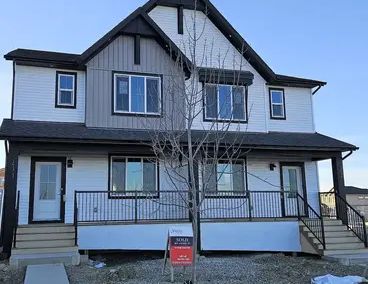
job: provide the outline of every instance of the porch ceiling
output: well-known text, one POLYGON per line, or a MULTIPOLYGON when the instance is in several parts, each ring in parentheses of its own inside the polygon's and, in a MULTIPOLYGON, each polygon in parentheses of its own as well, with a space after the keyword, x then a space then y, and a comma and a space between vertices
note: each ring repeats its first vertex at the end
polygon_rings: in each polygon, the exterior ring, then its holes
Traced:
MULTIPOLYGON (((74 123, 41 122, 25 121, 16 121, 8 119, 4 119, 0 129, 0 140, 21 141, 50 142, 81 143, 97 143, 120 144, 137 143, 150 141, 153 135, 161 135, 156 131, 129 129, 88 128, 84 124, 74 123)), ((317 133, 285 133, 277 132, 261 133, 239 132, 234 131, 220 134, 223 142, 240 144, 247 148, 258 149, 264 149, 316 151, 340 152, 357 150, 358 147, 330 137, 317 133)), ((197 141, 206 137, 209 143, 218 137, 219 132, 211 132, 208 136, 208 132, 203 130, 193 130, 193 140, 197 141)), ((184 134, 182 140, 185 145, 186 139, 184 134)))

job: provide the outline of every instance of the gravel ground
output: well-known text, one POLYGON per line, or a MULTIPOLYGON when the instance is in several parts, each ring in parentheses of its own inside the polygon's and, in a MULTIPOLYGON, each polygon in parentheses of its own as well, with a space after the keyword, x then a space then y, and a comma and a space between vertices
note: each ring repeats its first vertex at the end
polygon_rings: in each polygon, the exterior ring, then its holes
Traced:
MULTIPOLYGON (((240 255, 212 255, 205 257, 201 257, 198 266, 198 277, 199 283, 310 283, 312 277, 328 274, 341 275, 356 275, 368 277, 368 268, 361 266, 345 266, 337 263, 329 262, 313 257, 297 257, 285 256, 282 254, 244 254, 240 255)), ((66 267, 69 278, 71 284, 76 283, 80 284, 125 283, 133 284, 144 283, 169 283, 169 269, 162 277, 161 272, 163 261, 162 257, 157 255, 130 255, 122 257, 116 254, 107 254, 103 255, 90 257, 98 262, 102 261, 106 263, 105 267, 98 269, 89 264, 85 264, 78 266, 70 266, 66 267)), ((24 276, 24 270, 16 270, 10 269, 6 262, 2 261, 0 264, 0 283, 21 283, 24 276)), ((190 272, 183 273, 183 269, 176 269, 175 277, 176 283, 181 283, 190 278, 190 272)))

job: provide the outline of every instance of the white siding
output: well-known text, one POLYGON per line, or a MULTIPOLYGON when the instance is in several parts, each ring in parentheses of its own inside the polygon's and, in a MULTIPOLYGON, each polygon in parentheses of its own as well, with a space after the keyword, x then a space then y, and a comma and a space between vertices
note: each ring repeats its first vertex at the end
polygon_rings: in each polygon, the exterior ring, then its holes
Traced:
MULTIPOLYGON (((74 209, 74 191, 108 191, 108 155, 94 156, 80 156, 66 155, 73 160, 73 167, 66 170, 66 190, 65 223, 73 223, 74 209)), ((263 158, 250 156, 248 160, 248 190, 253 191, 276 191, 269 199, 264 199, 263 195, 252 193, 252 217, 267 217, 271 214, 281 217, 281 210, 279 194, 280 188, 280 175, 279 158, 263 158), (269 167, 270 162, 277 166, 273 172, 269 167), (265 201, 273 204, 264 207, 265 201)), ((123 208, 134 208, 133 200, 120 200, 104 198, 90 198, 88 208, 83 213, 90 217, 96 216, 96 220, 101 217, 111 221, 116 217, 120 218, 124 216, 132 221, 134 211, 123 208), (122 215, 116 215, 119 210, 122 215)), ((180 196, 161 193, 160 198, 162 205, 158 208, 159 204, 153 200, 140 200, 138 218, 153 218, 161 216, 187 219, 188 210, 177 206, 181 200, 180 196)), ((28 220, 31 156, 23 155, 19 157, 17 187, 20 192, 20 224, 27 224, 28 220)), ((308 201, 318 212, 318 194, 319 190, 317 168, 316 162, 306 161, 305 166, 308 201)), ((222 207, 227 204, 232 208, 235 207, 235 213, 231 213, 229 209, 225 216, 248 217, 248 199, 222 199, 222 207)), ((174 190, 162 166, 160 172, 160 191, 166 191, 174 190)), ((216 217, 218 211, 210 211, 216 201, 206 200, 203 204, 204 208, 202 217, 216 217)))
POLYGON ((31 164, 31 160, 30 156, 19 156, 18 164, 17 181, 17 189, 20 193, 19 208, 19 221, 18 221, 20 225, 28 224, 28 217, 30 189, 30 176, 31 164))
MULTIPOLYGON (((265 81, 259 74, 244 58, 233 46, 210 20, 208 20, 205 14, 197 11, 197 31, 204 31, 198 42, 197 59, 197 65, 202 66, 235 70, 249 71, 254 74, 254 80, 248 91, 248 108, 249 124, 236 124, 230 127, 231 130, 262 132, 266 132, 265 101, 265 81)), ((185 52, 191 61, 189 50, 190 45, 189 35, 193 34, 192 32, 188 33, 191 28, 192 11, 184 9, 184 35, 177 34, 177 8, 158 6, 149 13, 152 18, 160 27, 178 46, 181 50, 185 52)), ((198 129, 208 129, 212 123, 203 122, 203 115, 199 115, 196 119, 193 128, 198 129)))
MULTIPOLYGON (((268 86, 266 86, 266 82, 254 68, 247 62, 241 54, 220 31, 206 16, 203 12, 197 11, 197 32, 201 35, 198 41, 196 50, 197 56, 196 58, 198 66, 202 66, 220 68, 249 71, 254 74, 254 80, 248 91, 248 124, 236 124, 231 126, 229 130, 234 130, 254 132, 266 132, 270 131, 291 132, 314 132, 315 130, 313 118, 311 90, 300 88, 285 88, 287 119, 283 121, 277 120, 270 120, 269 107, 268 86)), ((180 35, 177 31, 177 9, 171 7, 157 6, 148 14, 171 39, 178 45, 180 49, 186 53, 191 61, 189 48, 193 46, 190 42, 189 35, 193 35, 192 28, 193 11, 184 9, 184 34, 180 35)), ((193 127, 197 129, 206 129, 210 128, 211 124, 203 121, 203 115, 199 115, 195 121, 193 127)))
POLYGON ((304 132, 311 133, 315 132, 315 129, 313 115, 313 110, 312 93, 310 89, 302 88, 296 88, 284 87, 285 98, 286 120, 278 120, 270 119, 270 113, 269 100, 267 100, 267 109, 268 127, 269 131, 286 132, 304 132))
POLYGON ((13 115, 15 120, 49 121, 62 122, 85 122, 85 75, 83 71, 77 71, 77 100, 75 109, 59 108, 55 108, 56 71, 72 71, 70 70, 62 70, 49 68, 26 66, 16 65, 15 72, 15 81, 14 104, 13 115))

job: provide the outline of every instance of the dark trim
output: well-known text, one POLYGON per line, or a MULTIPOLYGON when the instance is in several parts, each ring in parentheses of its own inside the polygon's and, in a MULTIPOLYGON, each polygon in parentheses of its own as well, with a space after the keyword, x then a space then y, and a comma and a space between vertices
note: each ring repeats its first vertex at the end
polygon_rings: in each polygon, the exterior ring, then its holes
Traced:
POLYGON ((286 112, 285 95, 285 90, 282 88, 269 88, 269 103, 270 119, 275 120, 286 120, 286 112), (273 91, 281 91, 283 95, 283 100, 284 116, 282 117, 274 117, 272 114, 272 101, 271 92, 273 91))
POLYGON ((77 74, 78 73, 74 72, 56 71, 55 96, 55 108, 59 108, 76 109, 77 101, 77 74), (74 76, 74 94, 73 98, 74 100, 72 105, 59 105, 58 99, 59 93, 59 75, 69 75, 74 76))
MULTIPOLYGON (((159 118, 163 116, 163 97, 164 99, 163 92, 163 74, 148 73, 144 73, 125 71, 119 71, 113 70, 112 73, 112 83, 111 102, 112 102, 111 106, 111 110, 112 110, 111 114, 115 116, 139 117, 150 117, 159 118), (115 76, 116 74, 121 75, 125 75, 132 76, 136 75, 140 76, 153 77, 159 77, 160 79, 160 100, 159 104, 160 112, 156 114, 150 113, 142 113, 120 112, 116 112, 115 109, 115 76)), ((129 104, 131 103, 129 100, 129 104)))
POLYGON ((136 65, 140 65, 141 50, 141 46, 140 35, 135 35, 134 38, 134 64, 136 65))
POLYGON ((86 67, 83 65, 79 65, 69 64, 61 62, 46 62, 34 60, 21 60, 18 59, 13 61, 18 65, 25 66, 41 67, 46 68, 58 69, 73 70, 77 70, 86 71, 86 67))
MULTIPOLYGON (((201 81, 202 85, 202 111, 203 121, 206 122, 228 123, 231 123, 235 125, 238 124, 247 124, 248 122, 248 86, 243 86, 245 89, 245 98, 244 102, 245 104, 244 108, 245 112, 245 120, 239 120, 229 119, 231 120, 217 119, 207 118, 206 115, 206 91, 205 87, 206 83, 201 81)), ((208 83, 211 84, 213 83, 208 83)), ((218 96, 217 99, 218 101, 218 96)))
POLYGON ((10 143, 8 150, 10 151, 6 155, 6 164, 4 190, 3 214, 2 221, 2 227, 1 234, 2 238, 3 252, 9 255, 11 251, 15 225, 16 227, 16 219, 17 219, 15 207, 16 206, 17 190, 18 161, 19 150, 16 145, 17 144, 10 143))
MULTIPOLYGON (((126 154, 118 153, 109 153, 108 156, 108 182, 107 187, 108 195, 108 199, 144 199, 147 197, 141 196, 137 197, 133 196, 115 195, 114 196, 114 191, 111 190, 111 177, 112 157, 116 157, 127 158, 131 157, 134 158, 138 158, 142 159, 147 158, 151 158, 156 160, 156 167, 157 189, 157 194, 153 196, 153 195, 148 196, 153 199, 157 199, 160 198, 160 165, 159 161, 156 156, 152 153, 153 154, 134 154, 130 153, 126 154)), ((139 192, 141 194, 145 192, 139 192)))
POLYGON ((15 92, 15 68, 16 64, 14 60, 13 62, 13 71, 12 76, 13 74, 12 83, 12 93, 11 110, 11 119, 14 119, 14 108, 15 92))
POLYGON ((63 199, 63 195, 66 194, 66 157, 52 157, 32 156, 31 159, 30 183, 30 190, 29 207, 28 222, 29 224, 50 223, 64 223, 65 219, 65 203, 63 199), (63 190, 60 197, 60 220, 55 220, 35 221, 33 220, 34 206, 34 197, 35 177, 36 163, 39 162, 61 162, 61 186, 63 190))
POLYGON ((178 34, 183 34, 184 32, 184 24, 183 5, 180 5, 177 9, 177 15, 178 19, 177 17, 178 23, 178 34))
POLYGON ((285 190, 284 188, 283 171, 283 167, 292 166, 300 167, 301 168, 302 178, 303 196, 304 202, 305 203, 303 207, 304 207, 306 216, 308 216, 307 213, 308 199, 306 185, 305 164, 305 162, 279 162, 280 168, 280 182, 282 194, 280 195, 281 197, 281 202, 282 216, 285 217, 296 217, 294 216, 286 216, 285 203, 285 198, 284 194, 285 190))
POLYGON ((212 84, 223 84, 237 86, 248 86, 253 84, 254 74, 249 71, 237 70, 222 69, 216 68, 206 68, 201 67, 198 70, 199 81, 212 84))

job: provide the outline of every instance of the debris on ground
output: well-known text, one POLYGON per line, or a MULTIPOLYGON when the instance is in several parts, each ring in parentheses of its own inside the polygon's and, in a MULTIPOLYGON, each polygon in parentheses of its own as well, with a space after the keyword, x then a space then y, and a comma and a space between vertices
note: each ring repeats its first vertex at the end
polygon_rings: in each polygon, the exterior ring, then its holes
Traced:
POLYGON ((359 276, 349 276, 339 277, 329 274, 326 275, 317 277, 316 277, 312 279, 311 284, 353 284, 368 283, 367 279, 364 278, 359 276))

